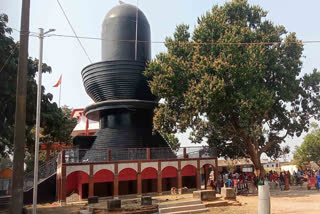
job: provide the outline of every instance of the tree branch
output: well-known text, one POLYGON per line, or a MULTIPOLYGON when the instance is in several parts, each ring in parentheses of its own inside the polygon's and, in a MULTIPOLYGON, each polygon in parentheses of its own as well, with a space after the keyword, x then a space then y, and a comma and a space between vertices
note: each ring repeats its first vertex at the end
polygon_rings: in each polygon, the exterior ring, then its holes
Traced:
MULTIPOLYGON (((260 155, 264 152, 268 150, 275 142, 276 144, 276 141, 270 141, 263 147, 262 148, 259 152, 259 156, 260 155)), ((286 138, 289 132, 288 130, 285 135, 283 137, 279 137, 280 140, 282 140, 286 138)))

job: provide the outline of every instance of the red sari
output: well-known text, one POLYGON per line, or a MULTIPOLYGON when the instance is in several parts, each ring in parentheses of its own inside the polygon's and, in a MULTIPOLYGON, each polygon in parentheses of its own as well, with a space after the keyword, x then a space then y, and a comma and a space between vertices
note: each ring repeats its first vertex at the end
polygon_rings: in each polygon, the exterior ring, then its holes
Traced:
POLYGON ((289 190, 289 176, 286 172, 285 177, 285 189, 283 190, 289 190))

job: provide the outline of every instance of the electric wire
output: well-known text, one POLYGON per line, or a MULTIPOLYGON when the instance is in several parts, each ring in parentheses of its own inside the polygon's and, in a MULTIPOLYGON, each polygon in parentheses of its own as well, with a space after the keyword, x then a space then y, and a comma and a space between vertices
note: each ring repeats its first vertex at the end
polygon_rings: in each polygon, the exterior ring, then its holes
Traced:
POLYGON ((57 0, 57 2, 63 13, 69 25, 78 41, 80 45, 88 59, 91 64, 92 62, 92 61, 84 47, 81 42, 74 29, 64 10, 60 2, 58 1, 60 0, 57 0))
MULTIPOLYGON (((299 44, 304 43, 302 44, 320 43, 320 40, 305 41, 301 40, 302 41, 286 42, 282 41, 266 42, 196 42, 192 41, 182 42, 177 42, 180 44, 202 45, 264 45, 281 44, 285 44, 283 43, 290 44, 299 44)), ((57 34, 51 34, 47 36, 49 36, 69 38, 77 38, 91 40, 99 40, 125 42, 135 43, 136 41, 139 43, 147 43, 160 44, 164 44, 168 42, 164 41, 160 41, 140 40, 135 40, 115 39, 105 39, 97 37, 80 36, 76 37, 71 35, 57 34)))
MULTIPOLYGON (((282 41, 266 42, 196 42, 192 41, 182 42, 177 42, 180 44, 202 45, 262 45, 283 44, 285 43, 290 44, 313 44, 320 43, 320 40, 299 40, 301 41, 287 42, 282 41)), ((81 39, 107 41, 128 42, 133 43, 137 41, 135 40, 115 39, 106 39, 98 37, 81 36, 77 36, 62 34, 49 34, 45 36, 48 37, 57 37, 72 38, 81 39)), ((138 43, 147 43, 160 44, 164 44, 168 42, 164 41, 159 41, 141 40, 137 40, 138 43)), ((36 34, 35 32, 31 32, 30 36, 36 36, 31 34, 36 34)), ((19 31, 13 28, 11 29, 13 29, 19 32, 19 31)))
POLYGON ((15 43, 15 45, 14 49, 11 50, 10 52, 11 52, 9 56, 8 56, 0 70, 0 74, 2 72, 5 67, 8 63, 11 58, 15 52, 18 46, 18 43, 15 43))

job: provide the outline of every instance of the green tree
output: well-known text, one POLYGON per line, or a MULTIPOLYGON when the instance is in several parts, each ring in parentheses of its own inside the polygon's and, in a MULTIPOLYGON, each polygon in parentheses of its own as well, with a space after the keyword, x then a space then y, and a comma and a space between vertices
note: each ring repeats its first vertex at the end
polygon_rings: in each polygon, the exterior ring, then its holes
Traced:
POLYGON ((46 105, 47 109, 43 109, 43 116, 44 116, 42 124, 41 136, 40 141, 46 145, 47 149, 47 155, 46 159, 49 160, 50 156, 50 147, 54 142, 59 143, 64 143, 68 144, 71 143, 71 133, 77 123, 77 119, 71 117, 72 109, 68 108, 68 106, 64 106, 60 108, 55 108, 50 105, 46 105))
MULTIPOLYGON (((3 155, 10 153, 13 145, 14 126, 15 114, 16 88, 19 48, 19 43, 15 43, 13 39, 10 35, 12 33, 12 29, 7 26, 8 16, 4 14, 0 14, 0 63, 2 70, 0 74, 0 103, 1 101, 0 110, 0 153, 3 155)), ((30 150, 34 144, 33 137, 30 133, 35 123, 37 84, 35 78, 38 67, 38 60, 29 58, 28 61, 28 65, 26 111, 26 145, 30 150)), ((44 94, 46 88, 42 87, 43 94, 42 95, 42 107, 46 108, 45 103, 50 103, 50 105, 57 105, 51 103, 53 96, 50 94, 44 94)), ((51 72, 51 68, 45 64, 43 64, 43 73, 51 72)))
POLYGON ((282 152, 280 145, 287 136, 300 136, 302 132, 308 130, 309 119, 313 117, 318 118, 319 106, 319 85, 320 75, 315 69, 313 73, 300 77, 302 64, 301 60, 303 45, 296 37, 295 33, 288 33, 283 26, 275 25, 266 19, 267 12, 258 6, 250 6, 246 0, 235 0, 220 6, 216 5, 198 19, 197 24, 191 37, 188 25, 178 25, 172 38, 166 38, 167 52, 158 54, 154 60, 150 62, 145 72, 152 93, 164 101, 155 109, 154 128, 168 133, 185 132, 189 127, 192 131, 189 138, 195 143, 206 141, 211 146, 217 147, 219 155, 233 158, 244 157, 249 157, 254 165, 256 174, 264 174, 264 170, 260 160, 261 153, 265 153, 270 157, 278 157, 282 152))
POLYGON ((296 146, 294 153, 294 160, 295 164, 299 166, 304 166, 306 162, 307 163, 313 161, 318 164, 320 164, 320 129, 318 128, 312 130, 311 133, 307 134, 301 146, 296 146))
POLYGON ((2 157, 0 154, 0 171, 5 168, 10 168, 12 167, 12 163, 11 159, 7 157, 2 157))
MULTIPOLYGON (((4 14, 0 14, 0 86, 0 155, 6 156, 11 152, 13 145, 13 141, 15 118, 16 86, 18 65, 19 43, 15 43, 13 39, 10 35, 12 33, 12 29, 7 26, 8 16, 4 14)), ((43 135, 51 137, 43 140, 51 140, 54 138, 61 142, 70 142, 70 134, 76 123, 76 122, 71 116, 71 109, 65 107, 59 108, 55 102, 52 103, 53 95, 49 93, 45 93, 45 89, 42 85, 41 118, 41 126, 43 130, 43 135)), ((34 129, 36 118, 36 108, 37 84, 35 79, 38 68, 38 60, 36 59, 28 58, 28 64, 27 87, 26 120, 26 146, 31 155, 34 151, 34 129)), ((51 73, 51 67, 45 64, 42 64, 43 73, 51 73)))

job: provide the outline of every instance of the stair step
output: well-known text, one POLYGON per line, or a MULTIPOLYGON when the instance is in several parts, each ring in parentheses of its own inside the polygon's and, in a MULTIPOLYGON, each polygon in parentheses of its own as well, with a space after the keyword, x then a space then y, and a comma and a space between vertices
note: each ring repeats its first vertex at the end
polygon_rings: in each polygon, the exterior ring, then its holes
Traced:
POLYGON ((11 196, 1 196, 0 199, 0 210, 8 208, 11 200, 11 196))
POLYGON ((228 202, 228 205, 231 206, 241 206, 241 203, 237 202, 228 202))
POLYGON ((216 207, 227 206, 229 205, 228 201, 226 201, 219 199, 221 200, 207 202, 203 203, 208 207, 216 207))
POLYGON ((159 211, 160 214, 176 212, 188 211, 204 209, 207 207, 205 205, 200 203, 201 204, 195 204, 182 206, 178 206, 165 208, 160 208, 159 211))
POLYGON ((159 209, 162 208, 174 207, 183 206, 190 205, 199 204, 203 203, 199 200, 192 200, 190 201, 175 202, 171 203, 163 203, 159 205, 159 209))
MULTIPOLYGON (((38 185, 42 184, 41 183, 55 175, 56 175, 56 172, 54 172, 54 173, 45 178, 39 179, 38 181, 38 185)), ((31 190, 32 188, 33 190, 33 183, 32 181, 32 186, 28 187, 30 188, 24 189, 24 192, 27 192, 31 190)))
POLYGON ((168 213, 170 214, 182 214, 197 213, 202 213, 207 212, 210 210, 208 208, 202 208, 204 209, 191 210, 185 211, 173 212, 168 213))

